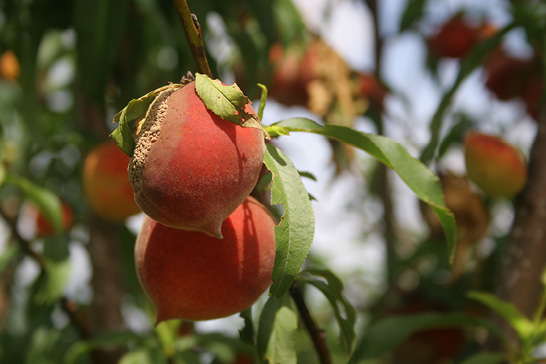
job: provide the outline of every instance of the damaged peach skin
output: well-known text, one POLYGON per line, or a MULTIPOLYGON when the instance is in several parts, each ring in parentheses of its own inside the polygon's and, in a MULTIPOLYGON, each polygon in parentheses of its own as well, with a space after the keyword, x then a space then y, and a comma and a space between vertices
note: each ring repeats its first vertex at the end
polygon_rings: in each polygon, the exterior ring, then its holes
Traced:
POLYGON ((264 147, 263 131, 251 127, 245 128, 225 120, 208 110, 196 92, 194 81, 178 90, 169 89, 158 95, 150 107, 145 120, 137 136, 137 144, 129 168, 129 174, 136 202, 149 217, 169 227, 202 232, 212 236, 221 237, 221 224, 245 199, 255 186, 263 163, 264 147))
POLYGON ((135 261, 138 277, 143 288, 156 308, 157 323, 170 319, 199 320, 207 320, 229 316, 250 307, 265 291, 270 285, 275 256, 275 245, 274 220, 268 210, 250 195, 224 222, 222 226, 223 239, 218 239, 200 232, 169 228, 146 217, 137 238, 135 249, 135 261))

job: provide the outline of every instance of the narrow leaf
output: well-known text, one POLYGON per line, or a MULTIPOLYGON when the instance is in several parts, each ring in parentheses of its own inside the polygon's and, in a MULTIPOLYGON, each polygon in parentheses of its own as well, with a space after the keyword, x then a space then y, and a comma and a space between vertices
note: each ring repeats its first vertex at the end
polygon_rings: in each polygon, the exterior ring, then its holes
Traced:
POLYGON ((257 115, 251 106, 250 100, 243 93, 236 84, 230 85, 225 85, 219 80, 213 80, 205 75, 197 73, 195 82, 196 92, 209 110, 223 119, 244 127, 253 127, 263 130, 257 115))
POLYGON ((64 364, 72 364, 79 363, 83 356, 94 349, 103 349, 110 350, 115 349, 131 341, 143 341, 144 337, 133 332, 127 331, 110 331, 106 332, 102 332, 98 334, 91 339, 86 341, 76 341, 69 349, 66 353, 64 359, 64 364))
POLYGON ((427 329, 457 327, 484 327, 497 336, 502 337, 498 329, 492 326, 488 321, 475 318, 464 314, 456 313, 424 313, 415 315, 392 317, 384 319, 376 323, 370 327, 362 341, 354 352, 349 364, 353 364, 358 362, 363 359, 374 359, 379 358, 388 353, 413 334, 419 331, 427 329))
POLYGON ((291 160, 272 144, 267 143, 263 162, 273 175, 271 200, 272 204, 282 204, 284 213, 278 226, 275 226, 276 254, 272 278, 274 282, 270 289, 270 293, 280 298, 289 288, 308 254, 313 240, 315 227, 314 212, 307 192, 299 174, 291 160))
POLYGON ((504 357, 502 354, 495 352, 484 352, 473 355, 469 358, 468 358, 463 362, 460 364, 500 364, 504 362, 504 357))
POLYGON ((68 259, 61 261, 55 261, 46 259, 46 273, 40 286, 35 298, 37 304, 51 304, 57 301, 63 294, 66 285, 70 276, 71 268, 70 260, 68 259))
POLYGON ((533 323, 523 315, 515 306, 508 302, 506 302, 491 294, 483 292, 469 292, 468 297, 480 302, 488 307, 505 319, 517 333, 520 339, 524 342, 533 332, 533 323))
POLYGON ((62 231, 62 219, 61 202, 58 196, 52 192, 35 184, 27 179, 16 176, 12 174, 7 174, 5 182, 14 185, 20 189, 28 199, 32 201, 52 224, 54 231, 58 233, 62 231))
POLYGON ((331 305, 340 329, 340 339, 345 352, 351 356, 356 336, 355 332, 356 316, 356 311, 346 298, 343 295, 343 284, 331 271, 323 270, 306 270, 297 277, 298 281, 313 285, 315 287, 323 293, 331 305), (324 279, 317 279, 314 275, 324 279))
POLYGON ((457 238, 455 220, 451 212, 445 205, 442 189, 438 177, 422 163, 408 153, 406 149, 399 144, 385 137, 361 132, 347 127, 327 124, 322 126, 309 119, 303 118, 291 118, 275 124, 280 126, 290 131, 298 131, 314 133, 342 142, 349 144, 366 152, 395 171, 414 193, 424 202, 430 205, 438 216, 442 224, 447 240, 450 259, 453 259, 457 238))
POLYGON ((262 90, 261 94, 260 103, 258 111, 258 116, 259 120, 262 120, 263 118, 263 114, 267 100, 268 92, 268 90, 266 86, 260 83, 257 83, 258 87, 262 90))
POLYGON ((273 296, 269 298, 264 307, 260 316, 257 343, 258 354, 262 362, 270 364, 297 364, 297 354, 296 339, 298 319, 297 314, 293 308, 291 299, 289 295, 285 295, 279 299, 273 296))
POLYGON ((427 1, 428 0, 408 0, 406 6, 406 7, 402 15, 400 23, 400 27, 399 31, 402 32, 412 27, 414 23, 418 22, 423 15, 427 1))
POLYGON ((265 130, 270 136, 272 138, 285 135, 289 135, 289 131, 286 129, 280 126, 276 125, 269 125, 271 126, 267 126, 264 128, 265 130))
POLYGON ((154 90, 139 98, 131 100, 126 107, 116 114, 113 121, 115 123, 119 123, 119 125, 110 135, 116 143, 128 156, 132 156, 135 146, 134 129, 136 121, 137 122, 144 118, 150 106, 158 94, 169 89, 176 90, 184 86, 178 84, 171 84, 154 90))
POLYGON ((463 59, 457 76, 451 88, 445 92, 435 113, 430 123, 429 128, 431 133, 431 137, 428 145, 423 150, 419 159, 425 164, 429 164, 436 154, 436 150, 440 141, 440 134, 443 129, 444 115, 460 85, 478 66, 482 65, 486 58, 493 50, 497 48, 504 38, 504 35, 513 29, 516 25, 512 23, 507 26, 474 48, 468 56, 463 59))

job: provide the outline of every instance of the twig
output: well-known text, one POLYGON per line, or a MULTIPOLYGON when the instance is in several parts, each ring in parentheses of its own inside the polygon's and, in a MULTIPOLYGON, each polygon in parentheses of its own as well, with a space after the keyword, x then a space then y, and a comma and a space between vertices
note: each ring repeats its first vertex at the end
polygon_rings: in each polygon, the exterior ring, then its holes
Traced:
MULTIPOLYGON (((47 274, 47 262, 44 256, 34 250, 30 242, 26 239, 22 237, 17 228, 16 221, 7 214, 4 210, 0 208, 0 215, 4 220, 8 226, 13 237, 21 247, 26 255, 32 258, 38 265, 42 274, 47 274)), ((91 335, 88 328, 78 317, 74 308, 73 302, 64 296, 61 296, 59 300, 62 309, 67 315, 78 331, 83 339, 89 339, 91 335)))
POLYGON ((25 254, 32 258, 39 266, 42 272, 46 271, 46 262, 45 258, 33 249, 31 243, 27 240, 21 236, 17 228, 16 221, 8 216, 8 214, 2 209, 0 209, 0 216, 4 219, 10 230, 12 235, 23 250, 25 254))
MULTIPOLYGON (((381 163, 378 167, 378 194, 383 206, 384 233, 387 265, 387 281, 392 285, 394 281, 393 272, 397 260, 397 256, 395 246, 397 241, 396 230, 396 225, 392 197, 392 186, 389 177, 390 169, 381 163)), ((375 75, 379 80, 382 71, 383 39, 380 33, 379 12, 378 8, 379 4, 377 0, 364 0, 370 10, 373 19, 374 33, 375 55, 374 59, 375 65, 375 75)), ((385 135, 383 116, 381 112, 374 113, 373 118, 377 126, 378 135, 385 135)))
POLYGON ((497 287, 497 292, 500 297, 512 303, 528 317, 532 317, 538 305, 542 291, 541 275, 546 264, 546 246, 543 241, 546 234, 546 191, 544 187, 546 183, 546 166, 544 162, 546 153, 546 106, 543 106, 539 117, 537 134, 530 152, 528 170, 528 181, 526 186, 515 202, 515 215, 507 245, 507 252, 501 269, 497 287))
POLYGON ((326 341, 324 331, 319 328, 313 319, 307 307, 300 287, 297 281, 294 281, 289 290, 290 293, 305 326, 310 335, 312 341, 319 358, 319 362, 322 364, 332 364, 332 360, 326 341))
POLYGON ((212 74, 207 59, 204 45, 202 39, 201 29, 196 16, 190 12, 188 5, 186 0, 173 0, 175 6, 182 24, 190 49, 198 70, 198 72, 206 75, 212 78, 212 74))

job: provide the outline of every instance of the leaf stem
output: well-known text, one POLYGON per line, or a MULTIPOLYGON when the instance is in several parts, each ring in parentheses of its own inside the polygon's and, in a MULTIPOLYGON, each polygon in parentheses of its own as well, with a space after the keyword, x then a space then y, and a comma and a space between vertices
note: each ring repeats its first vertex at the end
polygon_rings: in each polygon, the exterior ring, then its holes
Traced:
POLYGON ((211 70, 208 63, 204 46, 202 39, 201 28, 196 16, 190 12, 188 5, 186 0, 173 0, 175 6, 178 13, 193 57, 197 67, 198 72, 213 78, 211 70))
POLYGON ((332 364, 331 356, 327 345, 324 331, 318 327, 311 314, 305 302, 303 294, 298 282, 294 281, 290 287, 289 291, 305 326, 310 335, 312 341, 319 358, 320 364, 332 364))

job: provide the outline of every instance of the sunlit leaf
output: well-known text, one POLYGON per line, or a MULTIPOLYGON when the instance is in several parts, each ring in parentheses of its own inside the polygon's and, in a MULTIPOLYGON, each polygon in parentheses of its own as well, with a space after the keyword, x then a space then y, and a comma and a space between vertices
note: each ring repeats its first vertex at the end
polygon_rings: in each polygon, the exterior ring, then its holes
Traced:
POLYGON ((66 364, 76 364, 86 354, 95 349, 113 350, 132 341, 141 342, 146 338, 141 335, 130 331, 107 331, 99 333, 89 340, 85 341, 77 341, 72 345, 65 355, 64 362, 66 364))
POLYGON ((448 244, 449 255, 452 260, 454 255, 456 240, 456 228, 454 216, 445 205, 442 189, 438 177, 421 162, 409 154, 403 146, 383 136, 365 133, 346 127, 327 124, 322 126, 309 119, 303 118, 291 118, 275 124, 287 129, 292 132, 299 131, 322 135, 335 140, 349 144, 366 152, 387 166, 394 170, 413 192, 424 202, 431 206, 438 216, 444 229, 448 244))
POLYGON ((468 294, 468 297, 480 302, 488 307, 505 319, 518 334, 521 340, 526 340, 532 334, 534 329, 532 322, 528 319, 511 303, 504 301, 490 293, 473 291, 468 294))
POLYGON ((314 215, 309 196, 298 172, 290 159, 272 144, 267 143, 263 162, 273 175, 271 201, 272 205, 279 204, 283 205, 284 213, 279 224, 275 229, 276 255, 272 278, 273 284, 270 289, 270 293, 278 297, 282 296, 289 288, 308 254, 313 241, 315 224, 314 215))
POLYGON ((297 341, 296 335, 297 331, 298 321, 297 313, 292 306, 292 302, 289 295, 285 295, 279 299, 273 296, 268 299, 262 311, 259 321, 257 344, 258 354, 262 362, 266 362, 269 364, 297 364, 297 349, 296 345, 297 341))
POLYGON ((205 75, 197 73, 195 84, 196 92, 209 110, 224 119, 241 126, 258 128, 263 130, 257 115, 250 105, 250 100, 243 93, 236 84, 230 85, 225 85, 219 80, 214 80, 205 75))

